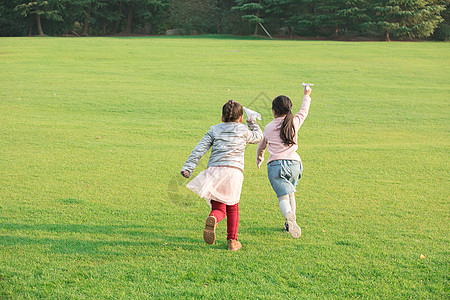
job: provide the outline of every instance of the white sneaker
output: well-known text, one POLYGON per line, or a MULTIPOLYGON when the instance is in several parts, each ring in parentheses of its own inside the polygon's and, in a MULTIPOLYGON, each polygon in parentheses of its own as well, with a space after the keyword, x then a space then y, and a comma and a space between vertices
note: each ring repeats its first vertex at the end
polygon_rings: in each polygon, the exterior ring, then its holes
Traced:
POLYGON ((287 221, 285 222, 287 223, 289 232, 293 238, 299 238, 301 235, 301 228, 297 225, 296 220, 296 215, 291 212, 289 212, 286 217, 287 221))

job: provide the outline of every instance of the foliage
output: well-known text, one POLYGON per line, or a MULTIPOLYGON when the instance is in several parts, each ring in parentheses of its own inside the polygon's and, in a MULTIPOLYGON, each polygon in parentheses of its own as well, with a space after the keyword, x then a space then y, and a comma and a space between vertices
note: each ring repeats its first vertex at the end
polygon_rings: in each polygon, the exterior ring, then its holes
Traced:
POLYGON ((132 34, 136 33, 151 34, 162 34, 168 29, 180 29, 185 33, 208 33, 257 34, 261 23, 271 32, 287 31, 289 35, 314 36, 318 35, 337 38, 353 35, 383 35, 387 38, 403 39, 428 38, 439 26, 438 33, 434 38, 445 36, 446 28, 445 24, 439 27, 440 23, 449 24, 445 20, 446 8, 449 4, 448 0, 291 0, 121 0, 5 0, 0 3, 0 35, 44 34, 57 35, 67 34, 84 35, 132 34))
POLYGON ((5 0, 0 2, 0 36, 20 36, 26 34, 27 24, 21 22, 22 18, 14 9, 18 4, 13 0, 5 0))
POLYGON ((240 11, 241 19, 254 25, 254 35, 256 36, 258 33, 259 24, 265 21, 263 17, 265 5, 264 0, 236 0, 237 5, 232 8, 233 11, 240 11))
POLYGON ((446 10, 441 13, 441 17, 445 20, 439 24, 434 33, 433 37, 438 40, 445 41, 449 41, 450 39, 450 1, 446 0, 442 0, 439 4, 444 5, 446 5, 446 10))
POLYGON ((18 12, 25 18, 35 17, 37 21, 37 26, 39 33, 41 36, 45 35, 42 26, 42 21, 46 20, 51 22, 54 21, 63 21, 62 15, 61 15, 64 9, 64 0, 52 0, 48 1, 44 0, 40 0, 28 2, 27 0, 23 0, 13 9, 18 12))
POLYGON ((21 13, 25 17, 32 15, 36 15, 45 16, 48 20, 61 21, 62 19, 61 14, 62 2, 58 1, 59 0, 49 2, 45 0, 39 0, 35 1, 27 2, 17 5, 15 9, 21 13), (53 8, 52 6, 53 3, 53 8))
POLYGON ((264 7, 261 0, 254 1, 248 0, 237 0, 237 6, 233 7, 233 10, 238 10, 243 12, 242 16, 241 16, 243 19, 252 23, 263 23, 264 19, 260 17, 261 12, 264 8, 264 7))
POLYGON ((445 41, 450 41, 450 25, 443 23, 441 23, 436 29, 434 33, 434 37, 436 40, 445 41))
POLYGON ((403 39, 421 38, 430 36, 438 25, 443 20, 440 14, 445 8, 445 6, 437 4, 437 1, 417 0, 406 1, 402 0, 372 0, 373 5, 368 8, 372 13, 371 21, 365 24, 379 31, 385 32, 387 41, 390 39, 390 32, 396 37, 403 39))
POLYGON ((172 28, 182 29, 186 35, 196 32, 201 33, 217 33, 218 29, 219 17, 218 0, 172 0, 172 4, 170 14, 172 28))

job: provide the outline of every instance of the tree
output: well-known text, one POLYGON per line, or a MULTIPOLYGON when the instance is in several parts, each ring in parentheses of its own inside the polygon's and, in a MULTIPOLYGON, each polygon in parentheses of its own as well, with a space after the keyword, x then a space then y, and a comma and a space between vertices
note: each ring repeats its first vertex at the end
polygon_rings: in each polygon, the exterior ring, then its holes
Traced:
MULTIPOLYGON (((39 36, 45 36, 42 26, 42 22, 41 16, 47 19, 55 21, 62 21, 62 17, 58 8, 61 8, 62 2, 57 0, 51 2, 42 0, 39 0, 20 4, 15 7, 15 10, 21 13, 22 16, 26 18, 34 15, 36 18, 36 23, 38 28, 39 36)), ((31 35, 31 29, 30 32, 31 35)))
POLYGON ((342 28, 344 22, 339 15, 340 10, 347 6, 346 5, 345 1, 339 0, 328 0, 326 1, 319 1, 316 7, 315 12, 315 22, 317 27, 334 28, 335 34, 337 38, 339 32, 339 28, 342 28))
POLYGON ((265 27, 272 31, 278 32, 281 28, 285 29, 285 33, 292 37, 293 31, 293 27, 290 21, 290 17, 294 14, 299 11, 300 7, 298 0, 266 0, 263 7, 265 27))
POLYGON ((319 31, 316 25, 315 14, 316 7, 318 2, 314 0, 292 0, 287 13, 287 24, 293 28, 296 34, 304 36, 311 36, 318 33, 319 31))
POLYGON ((351 1, 346 1, 346 6, 340 9, 337 14, 341 21, 340 23, 342 27, 341 28, 345 34, 347 30, 352 30, 358 33, 363 33, 363 28, 360 26, 370 20, 366 7, 367 5, 367 0, 353 0, 351 1))
POLYGON ((16 0, 5 0, 0 2, 0 36, 20 36, 25 33, 28 26, 22 21, 23 17, 14 9, 20 3, 16 0))
POLYGON ((152 14, 146 13, 155 8, 164 4, 164 1, 158 0, 122 0, 118 2, 123 6, 123 10, 126 15, 125 20, 125 28, 123 33, 128 34, 132 33, 133 27, 133 22, 135 17, 143 17, 144 20, 152 16, 152 14))
POLYGON ((170 12, 170 20, 173 28, 180 28, 187 33, 195 31, 198 31, 202 33, 209 33, 218 32, 220 27, 219 23, 218 0, 172 0, 170 12))
POLYGON ((357 32, 360 31, 360 24, 368 21, 368 17, 365 10, 366 0, 324 0, 320 1, 312 0, 292 0, 288 13, 288 23, 295 28, 297 33, 301 35, 330 35, 334 34, 335 36, 344 35, 349 31, 357 32))
POLYGON ((439 23, 444 21, 440 14, 446 7, 437 3, 439 1, 421 0, 372 0, 370 9, 372 20, 366 23, 366 26, 385 33, 385 39, 389 42, 391 34, 402 39, 406 39, 421 38, 430 36, 439 23))
POLYGON ((441 17, 445 20, 439 24, 434 33, 433 37, 438 40, 446 41, 450 40, 450 1, 448 0, 441 0, 437 2, 439 3, 438 4, 447 6, 446 7, 446 9, 441 13, 441 17))
POLYGON ((315 27, 318 28, 323 27, 334 33, 337 38, 340 32, 344 32, 348 29, 356 30, 357 25, 362 19, 366 18, 362 6, 365 2, 362 0, 325 0, 321 1, 317 1, 314 11, 314 17, 315 27))
POLYGON ((137 25, 144 25, 142 24, 138 24, 140 21, 144 23, 150 21, 150 19, 156 17, 155 14, 162 13, 160 10, 162 7, 168 8, 167 3, 168 0, 112 0, 108 1, 113 3, 112 7, 115 7, 117 10, 117 17, 115 25, 113 32, 116 33, 120 27, 121 22, 125 17, 125 27, 121 33, 127 34, 131 34, 133 32, 133 28, 137 25))
POLYGON ((78 20, 83 26, 83 30, 81 34, 83 36, 88 36, 91 22, 95 22, 96 19, 93 16, 106 7, 107 3, 106 0, 72 0, 70 4, 78 8, 77 11, 79 15, 78 20))
POLYGON ((236 6, 231 9, 236 10, 243 12, 242 19, 255 24, 255 28, 254 35, 255 37, 258 33, 258 26, 259 24, 264 22, 264 19, 260 17, 262 13, 264 8, 263 3, 262 5, 263 0, 258 0, 254 1, 250 0, 236 0, 237 6, 236 6))

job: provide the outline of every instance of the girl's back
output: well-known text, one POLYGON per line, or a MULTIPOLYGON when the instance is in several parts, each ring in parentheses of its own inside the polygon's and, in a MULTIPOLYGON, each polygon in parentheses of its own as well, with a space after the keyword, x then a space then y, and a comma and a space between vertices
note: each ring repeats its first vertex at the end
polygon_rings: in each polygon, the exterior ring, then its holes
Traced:
POLYGON ((268 161, 268 163, 275 160, 282 159, 286 159, 300 161, 300 157, 296 151, 298 150, 298 131, 305 120, 308 114, 311 99, 309 95, 305 95, 300 110, 292 118, 292 127, 291 144, 288 144, 281 138, 280 131, 283 126, 286 116, 276 117, 265 127, 264 134, 264 140, 259 146, 258 156, 261 157, 261 152, 267 146, 270 155, 268 161))
POLYGON ((295 239, 301 236, 301 229, 296 222, 296 213, 295 191, 303 170, 303 166, 300 157, 296 151, 298 148, 298 140, 297 136, 299 128, 307 117, 311 100, 310 96, 311 90, 305 87, 303 100, 301 108, 295 116, 292 113, 292 102, 287 96, 281 95, 275 98, 272 102, 272 108, 274 120, 265 127, 263 140, 258 145, 256 162, 259 169, 263 161, 266 147, 270 154, 267 166, 267 171, 269 180, 278 198, 280 209, 286 221, 284 227, 295 239))
POLYGON ((243 109, 241 105, 230 99, 222 108, 222 123, 212 126, 192 152, 181 171, 182 176, 189 178, 201 157, 212 147, 211 154, 208 163, 208 168, 200 173, 186 186, 201 197, 206 199, 211 208, 211 212, 206 221, 203 235, 206 243, 210 244, 214 243, 216 237, 215 228, 220 221, 227 216, 227 231, 228 249, 235 251, 243 247, 237 239, 239 220, 239 202, 243 179, 244 157, 246 143, 258 143, 262 138, 262 132, 255 120, 247 119, 248 127, 242 124, 243 118, 243 109))
MULTIPOLYGON (((211 127, 207 134, 211 135, 213 142, 212 141, 211 155, 207 166, 230 165, 243 169, 244 167, 244 159, 245 147, 247 143, 253 143, 258 142, 261 138, 263 132, 253 131, 249 130, 247 126, 241 123, 231 122, 224 122, 211 127)), ((253 126, 249 124, 250 127, 253 126)))

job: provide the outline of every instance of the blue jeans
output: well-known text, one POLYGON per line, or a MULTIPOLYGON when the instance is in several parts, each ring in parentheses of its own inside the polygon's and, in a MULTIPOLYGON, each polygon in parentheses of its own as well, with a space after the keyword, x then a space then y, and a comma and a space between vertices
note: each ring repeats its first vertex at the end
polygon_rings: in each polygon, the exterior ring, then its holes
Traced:
POLYGON ((269 163, 267 167, 269 180, 278 198, 279 197, 292 193, 296 192, 296 187, 303 171, 303 167, 301 161, 289 160, 276 160, 269 163))

